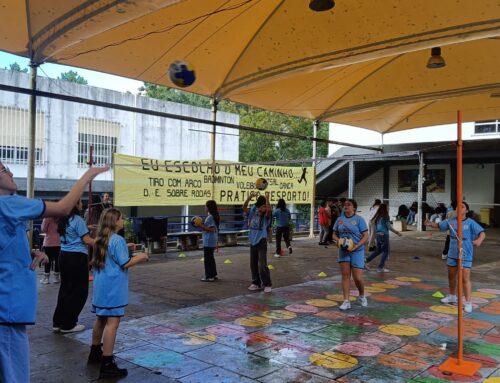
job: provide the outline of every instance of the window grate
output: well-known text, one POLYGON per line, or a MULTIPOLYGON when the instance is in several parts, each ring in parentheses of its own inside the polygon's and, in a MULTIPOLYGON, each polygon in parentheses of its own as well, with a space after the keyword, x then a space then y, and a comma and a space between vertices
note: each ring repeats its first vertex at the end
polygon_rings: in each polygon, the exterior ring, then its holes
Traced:
POLYGON ((78 166, 83 167, 88 166, 90 154, 90 147, 93 146, 93 165, 102 166, 111 163, 113 154, 117 148, 120 129, 120 124, 115 122, 89 118, 78 118, 78 166))
MULTIPOLYGON (((0 162, 8 164, 27 164, 28 160, 29 144, 29 110, 16 107, 0 106, 0 162)), ((45 139, 45 116, 44 112, 36 112, 36 119, 35 157, 35 165, 42 165, 45 161, 44 155, 45 139)))

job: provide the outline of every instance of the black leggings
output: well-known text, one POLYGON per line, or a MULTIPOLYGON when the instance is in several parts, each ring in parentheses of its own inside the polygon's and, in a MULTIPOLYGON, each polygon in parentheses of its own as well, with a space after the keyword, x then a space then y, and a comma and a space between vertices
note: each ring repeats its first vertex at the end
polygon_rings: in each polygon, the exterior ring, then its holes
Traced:
POLYGON ((55 246, 53 247, 45 247, 43 248, 45 253, 48 257, 49 258, 49 262, 45 263, 44 268, 45 274, 49 274, 52 269, 55 273, 59 273, 59 262, 60 246, 55 246))
POLYGON ((285 244, 287 248, 290 247, 290 227, 288 226, 284 226, 282 227, 277 227, 276 230, 276 254, 281 254, 281 241, 282 237, 283 237, 285 244))
POLYGON ((87 300, 89 283, 88 280, 88 259, 87 254, 81 253, 62 251, 59 259, 61 277, 61 281, 56 308, 53 317, 53 326, 66 330, 72 329, 78 323, 78 317, 82 310, 87 300))

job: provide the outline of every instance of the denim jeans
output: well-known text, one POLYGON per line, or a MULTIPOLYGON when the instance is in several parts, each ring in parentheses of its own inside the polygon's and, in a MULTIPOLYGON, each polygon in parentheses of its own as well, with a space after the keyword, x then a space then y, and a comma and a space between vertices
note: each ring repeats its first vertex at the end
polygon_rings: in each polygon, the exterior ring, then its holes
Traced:
POLYGON ((271 281, 269 269, 267 263, 267 241, 264 237, 259 243, 255 245, 251 245, 250 250, 250 262, 252 278, 252 284, 259 286, 268 287, 272 286, 271 281))
POLYGON ((377 244, 377 248, 370 254, 366 260, 367 263, 370 262, 379 255, 382 254, 378 268, 381 269, 385 267, 385 264, 389 256, 389 234, 377 233, 376 238, 377 244))

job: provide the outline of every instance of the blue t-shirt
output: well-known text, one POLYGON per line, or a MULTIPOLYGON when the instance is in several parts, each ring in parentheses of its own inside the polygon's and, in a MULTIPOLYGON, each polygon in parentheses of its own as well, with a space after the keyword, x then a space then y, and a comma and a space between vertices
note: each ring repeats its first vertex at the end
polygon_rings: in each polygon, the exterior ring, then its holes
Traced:
POLYGON ((204 226, 208 227, 212 227, 216 229, 215 230, 214 232, 203 231, 202 238, 203 236, 203 247, 206 247, 213 248, 217 246, 217 241, 218 231, 215 220, 213 216, 209 214, 206 218, 204 222, 204 226))
POLYGON ((61 251, 70 252, 75 252, 87 254, 88 253, 88 249, 87 245, 83 242, 82 238, 89 233, 89 231, 82 217, 75 215, 70 219, 66 228, 66 234, 60 236, 61 242, 61 251))
POLYGON ((291 215, 289 210, 285 208, 285 210, 284 211, 278 208, 275 208, 273 212, 273 218, 276 219, 276 226, 279 227, 285 227, 289 226, 289 222, 291 218, 291 215))
POLYGON ((270 218, 266 215, 260 216, 258 208, 254 204, 250 209, 248 213, 248 218, 249 238, 250 244, 253 246, 257 245, 262 239, 267 239, 267 229, 270 222, 270 218))
POLYGON ((34 324, 36 315, 37 293, 36 272, 30 269, 32 260, 27 237, 25 221, 42 217, 45 210, 45 203, 38 199, 29 199, 16 195, 5 195, 0 197, 0 324, 34 324))
MULTIPOLYGON (((473 255, 473 246, 472 241, 476 239, 484 230, 477 222, 470 218, 467 218, 462 221, 462 227, 463 259, 467 261, 472 261, 473 255)), ((443 231, 450 230, 450 246, 448 254, 448 257, 454 259, 458 259, 458 253, 457 234, 458 224, 457 217, 449 220, 445 220, 439 223, 439 229, 443 231)))
POLYGON ((376 221, 376 233, 382 233, 386 235, 389 235, 390 227, 391 229, 391 224, 389 218, 385 217, 382 217, 376 221))
POLYGON ((124 238, 117 234, 112 234, 108 246, 108 251, 105 258, 105 266, 101 269, 94 268, 93 273, 94 277, 93 286, 93 294, 92 303, 95 307, 108 309, 122 307, 128 305, 128 270, 124 268, 130 259, 127 244, 124 238))
MULTIPOLYGON (((355 245, 362 239, 363 233, 368 230, 366 223, 363 218, 355 214, 352 217, 348 217, 344 215, 339 217, 336 221, 333 229, 339 238, 348 238, 352 239, 355 245)), ((349 252, 339 247, 339 256, 354 255, 354 254, 363 253, 364 255, 364 244, 357 249, 353 252, 349 252)))

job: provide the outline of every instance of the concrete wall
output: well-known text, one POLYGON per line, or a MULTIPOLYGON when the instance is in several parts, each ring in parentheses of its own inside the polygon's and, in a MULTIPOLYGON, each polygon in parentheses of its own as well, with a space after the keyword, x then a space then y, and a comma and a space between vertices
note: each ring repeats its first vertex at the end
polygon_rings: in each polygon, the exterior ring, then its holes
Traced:
MULTIPOLYGON (((84 117, 104 120, 121 124, 117 153, 161 159, 176 160, 209 159, 211 151, 210 138, 211 126, 152 116, 40 97, 37 101, 37 110, 44 113, 45 123, 44 164, 35 166, 35 179, 68 180, 75 180, 84 173, 86 167, 78 164, 78 119, 84 117)), ((146 97, 41 77, 38 77, 37 89, 46 91, 146 109, 210 120, 212 111, 207 109, 153 99, 146 97)), ((218 127, 218 133, 229 133, 232 135, 216 134, 216 160, 239 161, 239 130, 218 127)), ((29 87, 29 75, 0 69, 0 83, 25 88, 29 87)), ((0 92, 0 106, 7 106, 28 109, 29 96, 11 92, 0 92)), ((142 207, 138 209, 138 216, 180 215, 183 207, 142 207)), ((17 178, 26 178, 28 167, 24 164, 10 164, 6 162, 17 178)), ((239 115, 219 112, 218 121, 239 124, 239 115)), ((109 172, 96 178, 96 182, 113 180, 113 172, 109 172)), ((51 181, 56 189, 62 185, 51 181)), ((123 212, 129 214, 128 209, 123 212)))
MULTIPOLYGON (((199 131, 211 131, 211 125, 198 124, 105 108, 46 98, 37 98, 37 109, 45 114, 45 139, 46 163, 36 167, 35 178, 76 179, 86 170, 77 164, 78 118, 85 117, 105 120, 121 124, 117 153, 163 159, 180 160, 210 159, 210 134, 199 131)), ((153 110, 211 120, 211 111, 207 109, 157 100, 146 97, 139 96, 42 77, 38 77, 37 89, 41 90, 153 110)), ((232 135, 217 134, 216 159, 232 161, 239 161, 239 139, 237 130, 218 127, 218 132, 232 135)), ((0 83, 27 88, 29 76, 24 73, 0 70, 0 83)), ((28 109, 28 96, 10 92, 0 92, 0 106, 11 106, 28 109)), ((239 116, 235 114, 218 113, 218 121, 239 124, 239 116)), ((27 165, 8 165, 17 177, 27 177, 27 165)), ((112 171, 105 175, 99 176, 98 180, 112 180, 112 171)))

